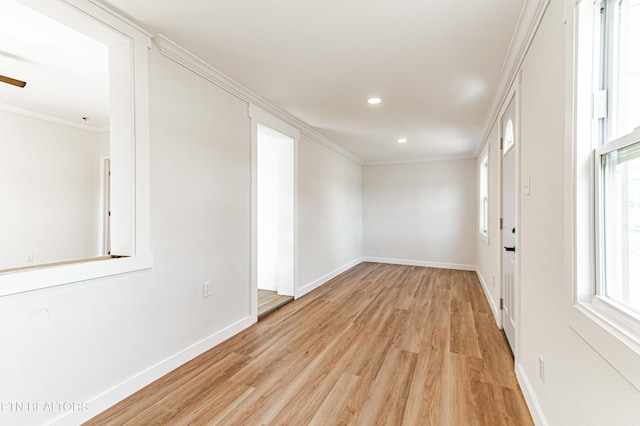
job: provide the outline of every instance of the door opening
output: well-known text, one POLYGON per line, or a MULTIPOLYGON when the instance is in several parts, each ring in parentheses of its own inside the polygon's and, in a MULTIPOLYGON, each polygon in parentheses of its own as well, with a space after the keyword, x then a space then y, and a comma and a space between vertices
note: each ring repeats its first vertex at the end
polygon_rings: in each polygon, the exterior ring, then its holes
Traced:
POLYGON ((111 182, 111 169, 110 158, 103 158, 102 169, 102 180, 101 203, 102 207, 101 216, 102 227, 101 250, 101 255, 111 255, 111 204, 110 200, 111 182))
POLYGON ((294 293, 294 139, 259 123, 257 129, 257 275, 258 297, 258 316, 262 315, 269 309, 292 300, 294 293))

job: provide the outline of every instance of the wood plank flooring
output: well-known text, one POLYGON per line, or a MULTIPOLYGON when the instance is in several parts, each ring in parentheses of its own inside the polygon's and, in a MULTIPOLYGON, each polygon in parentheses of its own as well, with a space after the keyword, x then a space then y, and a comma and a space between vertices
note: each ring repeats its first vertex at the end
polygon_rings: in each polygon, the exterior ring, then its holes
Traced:
POLYGON ((158 380, 90 421, 86 425, 446 425, 533 425, 514 374, 512 358, 501 331, 497 328, 475 273, 418 267, 362 263, 305 296, 284 306, 260 322, 158 380))
POLYGON ((274 291, 258 289, 258 315, 259 319, 260 319, 286 304, 293 301, 293 297, 281 295, 274 291))

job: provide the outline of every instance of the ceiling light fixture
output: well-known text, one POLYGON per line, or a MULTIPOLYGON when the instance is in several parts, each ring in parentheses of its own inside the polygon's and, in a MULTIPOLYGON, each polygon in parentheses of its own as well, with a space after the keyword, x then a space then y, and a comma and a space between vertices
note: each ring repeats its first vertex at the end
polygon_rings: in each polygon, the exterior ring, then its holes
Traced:
POLYGON ((367 98, 367 103, 373 105, 379 104, 383 101, 380 98, 376 97, 372 97, 368 99, 367 98))
POLYGON ((407 139, 405 138, 400 138, 396 141, 399 143, 406 143, 407 141, 407 139))

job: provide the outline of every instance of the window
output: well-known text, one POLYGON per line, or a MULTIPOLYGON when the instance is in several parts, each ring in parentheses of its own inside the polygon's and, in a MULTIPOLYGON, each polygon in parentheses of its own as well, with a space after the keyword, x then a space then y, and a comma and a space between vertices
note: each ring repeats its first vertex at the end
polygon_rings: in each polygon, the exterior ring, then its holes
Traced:
POLYGON ((640 126, 640 0, 608 0, 603 3, 602 8, 604 16, 603 23, 605 36, 604 41, 601 68, 605 70, 604 80, 608 86, 603 89, 610 91, 611 115, 607 118, 610 140, 630 133, 636 128, 640 126))
POLYGON ((32 3, 26 2, 27 6, 65 26, 79 32, 105 46, 108 50, 110 155, 112 162, 110 201, 111 211, 120 213, 111 215, 111 254, 116 257, 104 259, 92 258, 79 262, 67 259, 52 265, 37 265, 30 269, 23 268, 6 270, 0 273, 0 296, 114 275, 149 268, 153 264, 149 244, 149 176, 148 79, 148 50, 151 46, 151 40, 149 36, 122 19, 111 14, 105 9, 88 2, 71 5, 67 2, 32 3))
POLYGON ((572 144, 573 157, 568 158, 567 170, 571 171, 571 188, 573 211, 573 229, 566 230, 572 242, 568 246, 573 260, 574 308, 570 317, 570 326, 635 386, 640 389, 640 304, 640 0, 581 0, 575 6, 574 23, 578 31, 567 33, 578 38, 572 41, 575 56, 568 58, 567 68, 574 71, 573 97, 568 117, 575 117, 572 144))
POLYGON ((489 215, 488 192, 489 170, 489 154, 488 149, 480 156, 479 175, 479 208, 478 206, 479 229, 480 235, 488 239, 488 219, 489 215))
POLYGON ((598 235, 600 242, 597 247, 599 263, 597 294, 636 315, 640 315, 640 141, 640 135, 633 134, 626 139, 623 147, 615 148, 616 144, 607 144, 597 149, 596 159, 598 170, 599 180, 596 184, 599 190, 598 202, 599 206, 598 235))
POLYGON ((597 221, 596 244, 596 295, 635 315, 640 313, 640 136, 634 129, 640 125, 640 0, 605 0, 600 5, 599 11, 600 41, 596 47, 596 84, 600 86, 596 96, 600 96, 604 105, 611 104, 611 108, 602 107, 594 117, 598 122, 598 145, 595 149, 595 181, 597 221))
POLYGON ((505 127, 504 144, 503 151, 503 155, 505 155, 514 144, 515 142, 513 121, 509 118, 505 127))

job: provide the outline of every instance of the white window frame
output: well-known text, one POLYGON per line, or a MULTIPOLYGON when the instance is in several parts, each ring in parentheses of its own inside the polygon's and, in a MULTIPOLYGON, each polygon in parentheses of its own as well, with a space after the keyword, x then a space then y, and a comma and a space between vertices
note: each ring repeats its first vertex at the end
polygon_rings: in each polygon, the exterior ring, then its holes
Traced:
POLYGON ((490 147, 488 143, 484 149, 483 149, 478 157, 478 230, 480 237, 485 243, 489 244, 489 214, 490 204, 489 200, 490 176, 490 156, 489 158, 490 147), (485 169, 485 163, 486 165, 486 174, 483 180, 483 176, 485 169), (484 214, 483 213, 483 208, 485 209, 484 214))
POLYGON ((599 200, 598 187, 600 168, 600 155, 629 143, 640 136, 637 130, 631 135, 597 148, 601 130, 598 121, 593 118, 593 92, 599 88, 593 83, 599 71, 593 66, 596 62, 596 45, 600 38, 596 12, 596 2, 592 0, 566 1, 567 25, 567 51, 573 53, 567 55, 567 116, 566 179, 565 198, 569 207, 565 219, 566 259, 571 268, 567 268, 567 281, 572 283, 571 288, 572 305, 568 313, 569 326, 636 388, 640 390, 640 321, 609 299, 598 295, 598 220, 599 200))
POLYGON ((614 300, 605 296, 606 279, 604 269, 605 238, 604 219, 604 178, 602 162, 604 157, 608 154, 640 142, 640 127, 634 131, 634 132, 606 143, 596 148, 594 152, 594 173, 595 213, 595 251, 596 255, 595 298, 599 304, 603 304, 613 311, 617 317, 626 324, 628 324, 640 335, 640 314, 630 310, 614 300))
POLYGON ((120 257, 73 260, 52 265, 35 265, 30 269, 13 270, 0 274, 0 296, 8 295, 120 274, 150 268, 153 263, 149 240, 149 121, 148 66, 148 51, 151 46, 151 36, 130 23, 88 0, 66 0, 51 2, 44 2, 36 0, 17 0, 25 5, 97 40, 109 46, 110 64, 110 144, 112 163, 112 185, 111 202, 112 212, 120 212, 112 215, 112 255, 120 257))

